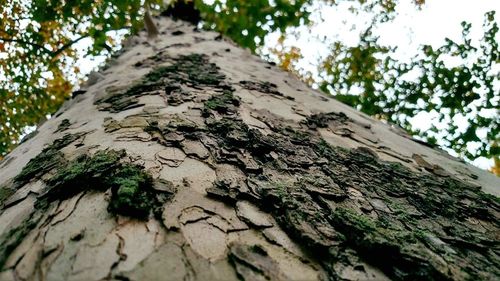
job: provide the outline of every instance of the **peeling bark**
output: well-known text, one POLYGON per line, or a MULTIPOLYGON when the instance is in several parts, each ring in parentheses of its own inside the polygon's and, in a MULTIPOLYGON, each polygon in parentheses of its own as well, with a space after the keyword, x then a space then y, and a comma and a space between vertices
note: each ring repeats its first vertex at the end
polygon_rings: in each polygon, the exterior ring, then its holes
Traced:
POLYGON ((68 101, 53 118, 43 124, 36 135, 19 146, 0 163, 0 280, 442 280, 495 280, 500 276, 499 241, 500 181, 492 175, 458 161, 441 152, 421 144, 383 124, 308 88, 296 79, 210 32, 198 31, 188 23, 161 18, 159 24, 160 32, 177 36, 160 36, 152 47, 143 33, 102 71, 102 79, 68 101))

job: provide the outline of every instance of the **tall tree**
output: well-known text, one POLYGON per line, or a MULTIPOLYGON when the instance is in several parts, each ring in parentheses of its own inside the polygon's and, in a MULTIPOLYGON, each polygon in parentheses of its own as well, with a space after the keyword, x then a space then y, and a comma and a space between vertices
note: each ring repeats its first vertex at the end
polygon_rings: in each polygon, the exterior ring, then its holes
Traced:
POLYGON ((128 40, 125 48, 101 72, 98 80, 84 91, 78 91, 30 138, 7 155, 0 165, 0 280, 336 280, 493 280, 500 275, 499 244, 499 178, 452 158, 446 154, 417 142, 405 134, 309 88, 294 77, 263 61, 215 33, 199 30, 189 23, 162 17, 157 21, 160 37, 150 42, 144 32, 128 40))
MULTIPOLYGON (((0 7, 0 159, 19 143, 21 137, 31 130, 40 122, 53 114, 70 94, 78 79, 83 79, 86 72, 80 72, 78 65, 81 61, 111 56, 120 46, 118 36, 125 34, 133 34, 142 27, 147 10, 153 12, 161 10, 164 2, 181 6, 195 5, 201 12, 199 25, 204 28, 216 30, 229 37, 238 44, 277 62, 280 66, 297 74, 309 83, 332 95, 337 99, 379 119, 388 120, 423 139, 467 160, 480 160, 493 159, 499 164, 499 119, 497 111, 499 101, 497 97, 499 72, 498 27, 493 10, 485 14, 484 37, 476 44, 469 34, 471 25, 463 22, 463 40, 455 41, 447 39, 446 44, 437 49, 426 45, 411 61, 401 61, 395 52, 396 46, 382 46, 378 43, 377 28, 382 24, 395 20, 401 2, 397 0, 349 0, 343 1, 321 0, 261 0, 257 1, 235 0, 175 0, 77 1, 37 0, 33 1, 15 0, 10 1, 2 0, 0 7), (331 45, 330 55, 317 58, 317 70, 311 72, 300 68, 302 55, 300 48, 289 44, 287 38, 298 36, 296 30, 310 29, 299 34, 310 38, 317 23, 324 21, 322 11, 334 7, 364 19, 366 28, 360 35, 359 44, 347 45, 343 40, 335 41, 335 35, 316 39, 318 45, 331 45), (423 114, 434 116, 428 128, 416 129, 414 120, 423 114), (281 34, 276 49, 264 44, 265 38, 276 31, 281 34), (451 58, 459 64, 445 63, 451 58), (456 125, 467 121, 466 125, 456 125)), ((426 1, 413 1, 414 9, 420 9, 426 1)), ((350 22, 335 28, 341 30, 349 28, 350 22)), ((492 171, 498 171, 499 167, 496 163, 492 171)))

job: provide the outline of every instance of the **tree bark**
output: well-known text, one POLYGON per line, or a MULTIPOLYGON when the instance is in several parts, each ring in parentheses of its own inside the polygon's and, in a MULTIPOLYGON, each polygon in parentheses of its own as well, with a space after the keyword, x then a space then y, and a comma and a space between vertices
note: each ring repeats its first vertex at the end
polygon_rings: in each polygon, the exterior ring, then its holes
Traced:
POLYGON ((495 176, 459 161, 438 150, 417 142, 398 130, 364 115, 308 87, 296 78, 211 32, 197 30, 191 24, 163 17, 158 20, 160 35, 154 43, 147 41, 145 33, 134 38, 101 72, 103 79, 77 93, 30 138, 9 154, 0 165, 0 280, 372 280, 494 280, 500 276, 499 247, 500 181, 495 176))

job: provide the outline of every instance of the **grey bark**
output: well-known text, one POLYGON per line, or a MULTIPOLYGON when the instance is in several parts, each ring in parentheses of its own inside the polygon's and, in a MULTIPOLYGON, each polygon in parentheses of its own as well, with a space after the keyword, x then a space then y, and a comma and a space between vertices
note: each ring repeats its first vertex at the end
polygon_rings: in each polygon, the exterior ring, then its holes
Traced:
POLYGON ((134 39, 100 74, 102 78, 78 93, 38 129, 38 133, 11 152, 0 165, 0 280, 431 280, 496 280, 499 276, 499 178, 414 141, 408 136, 311 89, 297 79, 211 32, 197 30, 188 23, 161 18, 159 22, 160 35, 152 47, 144 33, 134 39))

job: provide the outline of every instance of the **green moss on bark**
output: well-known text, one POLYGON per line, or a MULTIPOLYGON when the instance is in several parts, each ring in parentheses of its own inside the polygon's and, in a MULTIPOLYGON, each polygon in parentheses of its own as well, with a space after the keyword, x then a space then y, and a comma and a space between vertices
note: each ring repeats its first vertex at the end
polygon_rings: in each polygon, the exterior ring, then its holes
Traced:
POLYGON ((18 226, 4 232, 0 237, 0 270, 4 269, 4 265, 7 260, 9 256, 15 249, 24 239, 29 233, 29 232, 35 228, 42 217, 42 214, 39 212, 35 212, 25 221, 18 226))
POLYGON ((101 190, 105 190, 111 187, 110 178, 124 165, 119 162, 125 155, 124 150, 118 151, 111 150, 109 151, 98 151, 94 156, 82 155, 78 157, 74 160, 66 164, 65 168, 59 169, 55 175, 47 180, 48 192, 43 196, 52 201, 66 199, 88 189, 101 190))
POLYGON ((150 175, 146 173, 142 167, 132 164, 120 161, 126 154, 124 150, 117 151, 113 150, 108 151, 99 151, 92 156, 83 155, 68 164, 66 168, 62 169, 54 176, 47 181, 49 189, 44 196, 49 202, 53 201, 66 199, 86 190, 92 190, 103 191, 111 189, 112 193, 108 209, 112 213, 128 216, 140 219, 146 219, 152 211, 158 208, 163 202, 154 194, 161 193, 153 189, 153 181, 150 175))
POLYGON ((38 179, 41 175, 46 173, 51 170, 57 168, 62 167, 65 163, 64 157, 60 150, 64 147, 68 145, 78 139, 84 135, 84 133, 79 133, 75 134, 68 134, 61 138, 57 139, 50 145, 42 150, 42 152, 32 159, 24 166, 22 170, 13 180, 20 185, 22 185, 28 182, 32 179, 38 179))
POLYGON ((15 189, 14 191, 11 187, 5 186, 0 186, 0 208, 3 204, 11 195, 15 193, 15 189))
POLYGON ((112 191, 112 195, 108 210, 113 213, 139 218, 147 218, 156 205, 163 203, 157 201, 154 195, 155 192, 152 187, 153 182, 151 177, 140 168, 137 166, 128 164, 123 166, 113 174, 114 175, 107 180, 111 182, 112 191))
MULTIPOLYGON (((162 66, 154 69, 144 76, 142 80, 124 91, 110 92, 105 96, 98 100, 96 100, 96 104, 99 104, 101 109, 113 112, 118 112, 143 105, 139 103, 139 97, 154 92, 158 93, 165 96, 171 105, 178 105, 184 102, 192 100, 192 96, 183 90, 179 85, 182 84, 195 88, 212 87, 220 91, 229 90, 233 89, 229 85, 224 82, 225 78, 224 74, 220 73, 218 67, 214 64, 209 62, 207 56, 203 54, 189 54, 191 55, 180 56, 176 58, 170 58, 173 63, 167 66, 162 66)), ((162 58, 154 58, 155 62, 162 58)))
POLYGON ((240 99, 234 96, 232 92, 228 90, 224 90, 223 94, 211 96, 204 104, 204 115, 209 116, 210 109, 216 111, 222 114, 232 113, 236 113, 236 109, 234 109, 240 105, 240 99))
MULTIPOLYGON (((36 199, 34 210, 24 222, 0 235, 0 270, 10 254, 36 226, 53 201, 64 200, 83 192, 90 191, 101 191, 112 190, 108 208, 109 212, 144 220, 152 213, 157 216, 162 213, 163 204, 172 197, 176 189, 172 188, 167 191, 160 191, 153 188, 155 183, 149 174, 140 166, 125 162, 123 159, 126 155, 125 151, 106 150, 98 151, 93 156, 82 155, 71 161, 67 161, 57 149, 71 142, 75 137, 66 136, 45 149, 37 156, 31 160, 16 179, 18 185, 28 181, 27 176, 39 176, 42 172, 47 173, 56 171, 53 176, 46 180, 47 187, 44 193, 36 199)), ((15 191, 10 188, 1 187, 0 192, 0 204, 15 191)))

